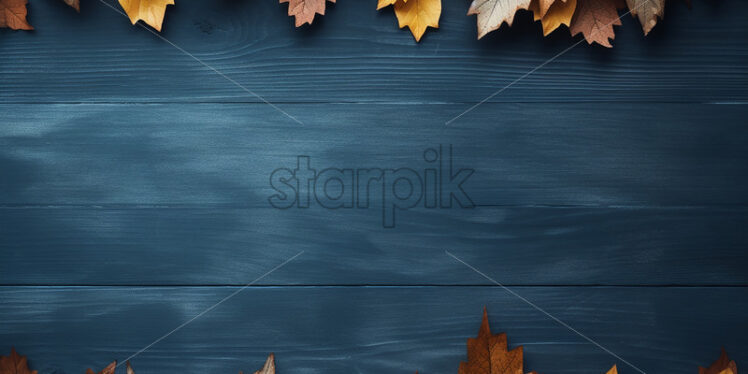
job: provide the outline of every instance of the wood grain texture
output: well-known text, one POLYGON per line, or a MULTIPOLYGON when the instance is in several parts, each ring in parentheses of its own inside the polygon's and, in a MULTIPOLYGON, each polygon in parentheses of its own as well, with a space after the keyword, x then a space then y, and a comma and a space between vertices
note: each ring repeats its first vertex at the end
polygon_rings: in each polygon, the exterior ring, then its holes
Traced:
MULTIPOLYGON (((269 184, 270 175, 276 168, 295 168, 298 155, 309 155, 312 168, 410 168, 421 170, 429 166, 422 155, 427 148, 452 145, 454 168, 473 168, 475 172, 463 186, 475 204, 509 206, 745 206, 748 202, 748 133, 743 120, 748 113, 747 105, 637 104, 626 103, 598 105, 568 104, 485 104, 448 127, 443 122, 466 109, 465 105, 408 105, 354 104, 284 105, 283 109, 305 121, 301 126, 266 105, 227 104, 143 105, 0 105, 5 124, 0 129, 0 164, 5 178, 0 179, 0 204, 13 206, 212 205, 235 207, 268 207, 268 198, 276 193, 269 184)), ((372 205, 380 194, 372 194, 372 205)))
MULTIPOLYGON (((453 373, 466 354, 466 339, 477 334, 483 306, 488 306, 493 330, 507 332, 510 346, 524 345, 526 367, 542 372, 565 374, 599 374, 617 362, 621 373, 637 372, 498 287, 302 288, 271 288, 248 288, 131 360, 137 372, 234 373, 259 367, 269 352, 275 352, 280 373, 371 373, 396 372, 453 373)), ((745 288, 530 288, 518 287, 513 290, 647 373, 694 373, 698 366, 712 362, 723 345, 738 364, 748 361, 748 344, 739 332, 748 329, 745 313, 748 294, 745 288), (729 301, 731 307, 713 307, 729 301)), ((0 351, 8 352, 11 345, 31 358, 31 367, 43 373, 80 373, 87 367, 101 367, 115 359, 122 360, 230 294, 236 288, 160 288, 22 288, 0 288, 0 351)))
POLYGON ((490 283, 443 253, 447 249, 502 283, 526 285, 744 285, 748 284, 746 248, 748 244, 748 210, 731 208, 690 209, 626 208, 514 208, 484 207, 467 210, 456 209, 439 211, 420 209, 401 213, 396 228, 383 229, 380 212, 369 210, 344 210, 248 208, 111 208, 3 209, 0 218, 0 236, 3 241, 0 256, 0 284, 75 285, 160 285, 246 284, 302 250, 306 252, 284 268, 261 280, 258 285, 335 285, 415 285, 486 284, 490 283))
MULTIPOLYGON (((407 31, 399 30, 392 10, 377 11, 370 1, 345 1, 328 7, 327 15, 317 20, 313 26, 296 31, 283 6, 271 1, 187 1, 168 10, 162 35, 265 99, 276 102, 478 102, 576 42, 565 29, 544 39, 540 24, 531 22, 530 13, 521 13, 511 29, 504 28, 478 41, 474 17, 466 16, 468 1, 445 1, 440 30, 429 32, 417 46, 407 31)), ((80 15, 51 0, 30 4, 30 20, 39 27, 32 33, 0 32, 0 99, 12 102, 261 102, 256 98, 143 29, 131 26, 126 18, 97 1, 85 6, 80 15)), ((615 50, 579 46, 491 100, 505 102, 731 102, 748 100, 748 3, 741 0, 695 2, 692 12, 679 2, 668 6, 666 19, 645 39, 637 20, 630 16, 623 17, 624 25, 616 30, 615 50)))
POLYGON ((246 92, 95 0, 76 14, 59 1, 33 1, 29 18, 38 30, 28 33, 0 32, 0 353, 15 346, 41 374, 77 373, 125 358, 232 293, 244 285, 303 249, 305 254, 132 360, 137 373, 231 373, 256 371, 270 351, 277 353, 279 372, 317 373, 454 372, 465 355, 465 340, 477 333, 482 307, 488 305, 494 330, 508 332, 511 345, 525 345, 527 368, 543 373, 600 374, 616 362, 622 374, 635 371, 530 307, 443 253, 447 249, 474 265, 522 295, 649 373, 688 373, 711 362, 723 345, 738 363, 748 362, 745 312, 747 308, 748 139, 745 105, 712 105, 748 102, 748 3, 740 0, 697 1, 692 12, 674 1, 665 20, 645 39, 633 17, 624 17, 613 50, 579 46, 448 127, 443 123, 578 41, 559 32, 546 39, 528 14, 478 42, 474 18, 465 16, 469 2, 445 1, 441 25, 416 46, 407 31, 397 29, 392 11, 376 12, 368 1, 347 0, 333 6, 311 27, 295 30, 285 8, 272 1, 183 1, 168 11, 162 35, 253 92, 246 92), (476 169, 466 188, 478 208, 399 212, 396 228, 382 229, 380 209, 273 209, 268 206, 270 172, 279 167, 294 167, 297 155, 310 155, 315 168, 423 168, 422 151, 441 144, 454 146, 456 166, 476 169), (301 126, 262 103, 256 93, 305 122, 301 126))

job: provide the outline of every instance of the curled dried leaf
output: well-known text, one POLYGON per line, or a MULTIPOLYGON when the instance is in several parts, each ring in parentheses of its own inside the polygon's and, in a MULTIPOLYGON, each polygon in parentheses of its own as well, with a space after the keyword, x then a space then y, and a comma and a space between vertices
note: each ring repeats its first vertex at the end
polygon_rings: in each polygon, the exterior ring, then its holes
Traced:
POLYGON ((33 27, 27 22, 27 0, 0 0, 0 28, 10 28, 16 30, 33 30, 33 27))

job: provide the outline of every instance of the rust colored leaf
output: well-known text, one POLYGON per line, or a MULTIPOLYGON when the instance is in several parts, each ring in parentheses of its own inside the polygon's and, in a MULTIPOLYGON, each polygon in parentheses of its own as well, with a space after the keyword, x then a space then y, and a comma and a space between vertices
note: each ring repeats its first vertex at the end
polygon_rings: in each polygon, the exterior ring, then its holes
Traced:
POLYGON ((37 374, 37 371, 32 371, 28 368, 27 357, 19 355, 12 347, 10 356, 0 356, 0 374, 37 374))
POLYGON ((27 16, 27 0, 0 0, 0 28, 10 28, 16 30, 33 30, 33 27, 28 22, 26 18, 27 16))
POLYGON ((336 0, 280 0, 280 3, 289 3, 288 12, 288 16, 295 16, 295 26, 299 27, 306 23, 311 25, 316 14, 325 15, 326 1, 334 2, 335 4, 336 0))
MULTIPOLYGON (((117 362, 115 361, 109 364, 109 365, 99 372, 97 373, 100 374, 114 374, 117 364, 117 362)), ((87 369, 86 374, 98 374, 93 371, 91 368, 87 369)))
POLYGON ((66 4, 72 7, 77 11, 80 12, 80 0, 63 0, 66 4))
POLYGON ((494 335, 491 333, 487 316, 487 309, 484 310, 482 323, 476 338, 469 338, 467 341, 467 347, 468 361, 460 363, 459 370, 459 374, 523 374, 523 349, 521 346, 511 350, 507 350, 507 337, 505 333, 494 335))
POLYGON ((578 0, 575 14, 571 22, 570 29, 573 36, 582 33, 589 44, 596 43, 609 48, 612 47, 610 40, 614 39, 615 35, 613 26, 621 25, 615 0, 578 0))
POLYGON ((723 348, 720 357, 707 368, 699 367, 699 374, 737 374, 737 367, 735 361, 730 360, 725 350, 723 348))

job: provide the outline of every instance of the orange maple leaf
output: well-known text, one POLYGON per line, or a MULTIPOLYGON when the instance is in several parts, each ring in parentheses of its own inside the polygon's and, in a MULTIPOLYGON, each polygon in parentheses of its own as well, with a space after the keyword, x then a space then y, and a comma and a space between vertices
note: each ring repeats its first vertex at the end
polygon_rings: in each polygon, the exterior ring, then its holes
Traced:
POLYGON ((618 26, 622 24, 619 17, 617 9, 617 0, 579 0, 570 27, 570 31, 573 36, 582 33, 589 44, 596 43, 606 47, 611 48, 610 40, 614 39, 615 35, 613 26, 618 26))
POLYGON ((707 368, 699 367, 699 374, 737 374, 737 369, 735 361, 730 360, 726 352, 723 347, 720 357, 713 363, 707 368))
POLYGON ((16 30, 33 30, 33 27, 28 22, 26 18, 27 16, 27 0, 0 0, 0 28, 10 28, 16 30))
POLYGON ((459 374, 523 374, 523 349, 521 346, 511 350, 507 350, 507 337, 505 333, 494 335, 491 333, 487 316, 487 311, 484 307, 483 319, 477 338, 468 338, 467 345, 468 362, 460 362, 459 374))
POLYGON ((10 356, 0 356, 0 374, 37 374, 37 371, 32 371, 28 368, 27 357, 19 355, 12 347, 10 356))

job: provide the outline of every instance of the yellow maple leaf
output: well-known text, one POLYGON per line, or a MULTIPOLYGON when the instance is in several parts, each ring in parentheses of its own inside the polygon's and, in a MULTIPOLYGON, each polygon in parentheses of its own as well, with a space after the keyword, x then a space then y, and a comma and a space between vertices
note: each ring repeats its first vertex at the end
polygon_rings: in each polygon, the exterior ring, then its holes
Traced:
POLYGON ((398 19, 400 28, 408 27, 418 43, 428 27, 439 28, 438 24, 441 13, 441 0, 396 0, 394 4, 395 13, 398 19))
MULTIPOLYGON (((377 10, 379 10, 385 7, 395 4, 397 0, 378 0, 377 10)), ((406 1, 408 0, 403 0, 406 1)))
POLYGON ((563 24, 564 25, 569 26, 573 17, 576 8, 577 0, 557 0, 550 5, 545 11, 541 8, 543 7, 542 0, 533 0, 530 5, 530 9, 534 14, 534 18, 536 21, 540 20, 542 24, 544 37, 546 36, 563 24))
POLYGON ((119 0, 119 2, 129 17, 133 25, 140 19, 158 31, 161 31, 163 20, 165 15, 166 7, 169 5, 175 5, 174 0, 119 0))

